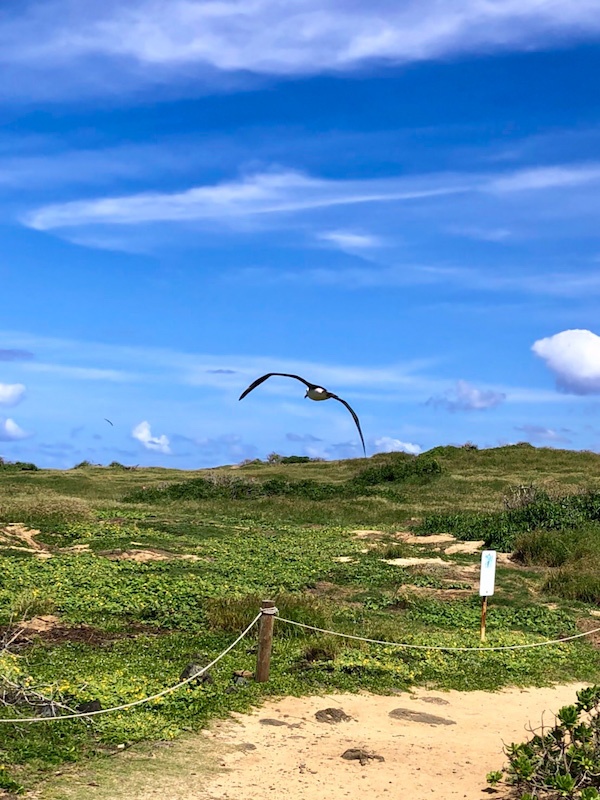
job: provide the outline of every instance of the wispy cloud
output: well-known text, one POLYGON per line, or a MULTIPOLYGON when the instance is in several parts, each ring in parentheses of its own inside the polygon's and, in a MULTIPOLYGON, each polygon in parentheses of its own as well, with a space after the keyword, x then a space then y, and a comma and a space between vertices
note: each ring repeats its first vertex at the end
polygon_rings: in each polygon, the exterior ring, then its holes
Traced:
POLYGON ((25 386, 22 384, 8 384, 0 383, 0 405, 11 407, 16 405, 24 399, 25 391, 25 386))
POLYGON ((415 179, 393 178, 354 181, 328 180, 289 170, 280 170, 249 175, 236 180, 196 187, 175 193, 148 193, 55 204, 41 208, 26 215, 23 220, 26 225, 38 230, 96 225, 135 225, 159 222, 167 223, 209 220, 225 221, 272 214, 298 213, 303 211, 360 204, 415 200, 463 192, 472 188, 473 181, 451 176, 425 176, 415 179))
POLYGON ((167 455, 171 453, 170 442, 167 436, 163 434, 157 437, 152 435, 151 428, 148 421, 143 421, 134 427, 131 433, 132 437, 141 443, 145 449, 162 453, 167 455))
POLYGON ((176 433, 172 438, 174 446, 179 443, 190 446, 193 451, 204 458, 210 458, 220 463, 236 463, 242 460, 256 457, 259 449, 254 445, 243 441, 243 437, 238 434, 229 433, 214 437, 196 438, 176 433))
POLYGON ((107 369, 92 367, 73 366, 62 364, 39 362, 41 363, 27 364, 26 371, 34 373, 46 373, 81 380, 120 382, 127 382, 140 378, 133 373, 115 369, 107 369))
POLYGON ((566 443, 570 443, 570 439, 563 434, 569 432, 565 430, 559 431, 539 425, 533 424, 526 424, 521 426, 517 426, 515 430, 525 433, 528 437, 534 441, 550 444, 566 443))
POLYGON ((535 271, 515 270, 515 266, 485 269, 407 264, 388 266, 371 262, 358 265, 334 268, 324 267, 297 270, 250 268, 240 270, 239 276, 250 283, 293 283, 333 287, 354 290, 433 285, 455 286, 462 289, 481 292, 547 296, 552 297, 587 297, 600 294, 600 272, 583 269, 578 272, 558 272, 539 269, 535 271))
POLYGON ((138 0, 123 5, 115 0, 78 5, 66 0, 48 0, 44 3, 24 3, 5 13, 0 36, 0 54, 11 81, 5 81, 5 93, 12 89, 16 97, 25 84, 33 92, 51 95, 61 90, 109 94, 160 83, 217 83, 223 74, 242 73, 283 76, 354 70, 369 62, 393 64, 439 58, 458 53, 487 52, 543 47, 552 42, 593 39, 600 31, 598 8, 596 0, 544 2, 540 0, 502 0, 492 3, 481 0, 456 0, 449 2, 408 0, 402 3, 377 0, 368 4, 335 0, 325 3, 312 0, 287 5, 273 0, 226 1, 212 4, 198 0, 138 0), (119 66, 120 81, 109 80, 119 66))
POLYGON ((333 230, 320 233, 317 237, 320 240, 328 243, 342 250, 346 250, 350 251, 357 250, 367 250, 381 246, 382 242, 380 238, 371 234, 362 233, 353 231, 337 230, 333 230))
POLYGON ((24 225, 40 231, 50 231, 84 246, 147 252, 159 246, 177 225, 194 242, 225 235, 263 235, 274 231, 294 230, 306 240, 350 254, 355 262, 347 268, 323 266, 293 271, 246 268, 245 276, 259 280, 295 281, 326 286, 369 287, 448 282, 485 291, 514 291, 573 296, 600 289, 598 272, 564 269, 533 269, 502 268, 496 271, 444 265, 410 265, 402 257, 407 242, 420 244, 456 236, 513 246, 524 240, 593 236, 598 223, 593 211, 600 199, 600 165, 596 163, 573 163, 544 168, 482 173, 428 173, 357 179, 329 179, 282 167, 196 186, 180 191, 135 193, 50 204, 26 212, 21 219, 24 225), (431 220, 426 231, 422 224, 425 212, 431 220), (323 231, 323 217, 335 224, 323 231), (377 235, 368 231, 370 225, 381 231, 377 235), (398 225, 400 210, 403 223, 398 225))
POLYGON ((589 330, 576 329, 563 331, 552 336, 541 339, 535 342, 532 347, 533 352, 544 360, 549 368, 555 375, 558 388, 562 391, 578 395, 600 394, 600 337, 589 330))
POLYGON ((299 443, 315 443, 323 440, 310 434, 299 434, 291 432, 286 433, 286 440, 299 443))
POLYGON ((506 400, 506 393, 493 390, 482 390, 463 380, 459 380, 454 387, 441 394, 429 398, 427 404, 437 408, 443 408, 451 412, 462 411, 480 411, 495 408, 506 400))
POLYGON ((458 226, 454 225, 447 228, 447 232, 453 235, 486 242, 495 242, 499 243, 504 242, 510 239, 512 234, 510 230, 506 228, 488 228, 473 226, 458 226))
POLYGON ((229 375, 236 374, 236 371, 231 369, 226 369, 220 368, 222 369, 208 369, 205 371, 209 374, 218 374, 229 375))
POLYGON ((594 162, 585 164, 561 165, 520 170, 514 173, 491 180, 488 186, 488 191, 501 194, 530 191, 538 191, 550 189, 558 189, 579 186, 600 181, 600 165, 594 162))
MULTIPOLYGON (((287 372, 304 376, 341 395, 351 402, 398 403, 398 397, 409 403, 422 403, 431 397, 441 397, 444 402, 457 398, 456 390, 448 392, 448 381, 435 375, 443 360, 436 354, 430 358, 410 359, 380 365, 311 360, 264 355, 219 354, 182 352, 171 348, 143 347, 43 337, 7 332, 0 332, 4 342, 13 347, 30 348, 36 352, 39 363, 44 364, 47 357, 53 360, 60 351, 65 367, 77 367, 56 372, 54 363, 49 371, 39 373, 38 396, 45 391, 57 392, 57 375, 61 389, 69 396, 80 383, 84 388, 91 375, 99 380, 107 374, 106 391, 115 403, 115 391, 120 393, 120 380, 110 380, 111 375, 127 376, 132 388, 128 395, 133 403, 141 402, 142 394, 137 394, 136 383, 145 394, 148 384, 160 386, 171 404, 176 396, 199 388, 210 392, 194 395, 194 404, 204 397, 212 404, 215 392, 237 404, 238 395, 258 376, 270 372, 287 372), (48 374, 49 389, 43 379, 48 374)), ((506 402, 529 404, 560 404, 574 400, 551 390, 503 385, 498 385, 488 390, 493 397, 506 396, 506 402)), ((294 397, 294 409, 303 408, 295 400, 299 392, 299 383, 285 378, 273 378, 259 388, 265 398, 276 399, 282 409, 285 398, 294 397)), ((102 405, 95 412, 99 420, 107 416, 118 422, 102 405)), ((341 414, 351 428, 352 421, 344 410, 340 409, 341 414)), ((257 396, 253 413, 264 404, 257 396)), ((314 419, 313 409, 306 407, 307 418, 314 419)), ((31 364, 22 364, 19 368, 28 370, 31 364)), ((68 430, 74 429, 75 421, 70 421, 68 430)), ((467 395, 470 384, 466 384, 463 395, 467 395)))

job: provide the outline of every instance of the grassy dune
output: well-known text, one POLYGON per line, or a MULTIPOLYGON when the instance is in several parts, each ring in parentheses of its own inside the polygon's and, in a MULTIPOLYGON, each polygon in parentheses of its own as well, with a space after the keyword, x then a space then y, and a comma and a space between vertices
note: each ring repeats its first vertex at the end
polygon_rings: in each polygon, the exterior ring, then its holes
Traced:
MULTIPOLYGON (((194 472, 86 466, 64 472, 0 467, 0 623, 4 644, 25 628, 0 654, 5 705, 0 707, 0 717, 43 713, 49 698, 73 709, 94 700, 106 708, 151 694, 177 681, 186 663, 207 661, 222 650, 256 613, 262 598, 274 598, 283 616, 323 627, 390 641, 462 646, 478 644, 479 600, 475 586, 478 553, 445 554, 423 538, 409 545, 399 533, 453 532, 458 539, 480 539, 514 554, 512 563, 499 566, 496 593, 489 607, 489 644, 524 643, 565 636, 593 626, 589 611, 600 602, 600 455, 517 446, 486 450, 440 447, 416 458, 405 454, 378 455, 368 460, 287 464, 255 464, 194 472), (443 563, 409 567, 387 562, 402 556, 441 558, 443 563), (42 614, 50 617, 47 630, 32 630, 25 622, 42 614), (356 536, 356 529, 376 529, 380 534, 356 536), (37 529, 28 544, 18 531, 37 529)), ((466 689, 599 679, 600 659, 592 641, 583 640, 550 648, 482 654, 397 649, 312 634, 277 622, 271 682, 235 686, 232 671, 254 668, 256 632, 214 669, 212 683, 192 686, 152 704, 122 714, 97 716, 93 723, 60 722, 0 727, 0 787, 32 786, 59 763, 116 752, 119 745, 169 738, 201 726, 210 717, 249 707, 264 695, 338 689, 385 691, 420 684, 466 689)))

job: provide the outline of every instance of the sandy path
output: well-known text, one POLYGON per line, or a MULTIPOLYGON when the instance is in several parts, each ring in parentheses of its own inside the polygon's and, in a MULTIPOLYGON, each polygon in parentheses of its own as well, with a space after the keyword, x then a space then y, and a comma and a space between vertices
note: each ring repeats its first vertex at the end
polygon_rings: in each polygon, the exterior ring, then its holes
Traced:
MULTIPOLYGON (((428 800, 432 798, 482 800, 490 795, 485 778, 487 773, 504 765, 503 743, 527 739, 526 723, 538 725, 544 712, 547 724, 560 707, 572 703, 581 683, 550 688, 512 689, 499 692, 444 692, 422 689, 390 696, 341 694, 299 698, 289 697, 266 703, 253 713, 215 722, 199 735, 189 735, 173 742, 133 748, 120 756, 62 770, 38 790, 26 795, 33 800, 198 800, 254 800, 267 797, 288 800, 362 800, 373 798, 401 798, 405 800, 428 800), (359 747, 384 757, 385 761, 370 761, 365 765, 340 758, 345 750, 359 747), (334 724, 316 721, 314 713, 328 708, 342 709, 353 720, 334 724), (433 715, 432 721, 418 715, 433 715)), ((504 790, 491 796, 506 797, 504 790)))
MULTIPOLYGON (((405 800, 428 800, 434 796, 448 798, 486 798, 486 773, 501 767, 504 761, 503 742, 522 741, 527 735, 525 727, 529 721, 537 725, 544 711, 547 723, 560 707, 573 702, 580 684, 550 688, 521 690, 513 689, 495 693, 477 691, 469 693, 429 691, 424 689, 392 696, 356 695, 332 695, 323 697, 289 698, 267 704, 251 715, 237 716, 238 723, 228 721, 203 733, 215 742, 237 748, 223 756, 221 764, 227 771, 213 778, 205 787, 206 796, 214 800, 252 800, 261 795, 279 796, 284 791, 287 800, 314 800, 327 797, 356 800, 368 797, 400 796, 405 800), (342 759, 341 754, 351 747, 361 747, 385 757, 385 762, 371 761, 366 765, 342 759), (354 720, 333 724, 316 721, 315 712, 329 707, 341 708, 354 720), (419 721, 419 714, 434 715, 438 721, 419 721), (281 725, 265 724, 266 719, 279 721, 281 725), (396 709, 401 709, 398 716, 389 716, 396 709)), ((181 795, 190 800, 199 795, 181 795)))

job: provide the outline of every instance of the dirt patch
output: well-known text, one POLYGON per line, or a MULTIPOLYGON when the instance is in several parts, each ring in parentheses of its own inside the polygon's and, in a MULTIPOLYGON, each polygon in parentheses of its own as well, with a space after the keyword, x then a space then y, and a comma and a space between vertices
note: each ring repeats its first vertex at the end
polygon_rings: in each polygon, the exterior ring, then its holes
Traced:
POLYGON ((39 530, 29 528, 21 523, 11 523, 0 528, 0 544, 9 548, 38 554, 42 552, 47 553, 49 549, 44 545, 36 541, 35 537, 42 532, 39 530))
POLYGON ((38 616, 26 621, 20 623, 19 627, 28 632, 48 632, 61 625, 60 619, 54 615, 45 615, 41 616, 38 616))
POLYGON ((127 560, 139 563, 143 563, 172 560, 182 560, 197 561, 202 560, 200 557, 192 554, 174 554, 170 552, 156 549, 133 549, 131 550, 116 550, 100 552, 97 554, 113 561, 127 560))
POLYGON ((20 623, 14 626, 0 626, 0 640, 11 639, 11 651, 17 652, 37 643, 42 643, 46 645, 59 645, 67 642, 88 644, 94 646, 104 646, 120 639, 130 639, 140 635, 147 635, 154 636, 169 632, 160 628, 138 624, 129 625, 127 632, 107 632, 88 625, 77 625, 71 626, 64 623, 55 615, 43 615, 20 623), (17 637, 12 635, 18 632, 17 637))
POLYGON ((497 563, 505 566, 509 566, 514 568, 531 569, 531 567, 524 567, 516 563, 512 558, 510 553, 497 552, 497 563))
POLYGON ((418 536, 405 531, 395 533, 395 537, 408 544, 424 545, 439 544, 444 544, 456 541, 455 537, 450 534, 435 534, 420 536, 418 536))
POLYGON ((97 554, 111 560, 118 561, 123 560, 127 560, 141 563, 170 560, 173 556, 163 551, 138 549, 134 550, 124 550, 102 551, 97 554))
MULTIPOLYGON (((577 620, 577 628, 582 632, 592 631, 600 627, 600 621, 594 612, 589 612, 594 615, 587 618, 582 617, 577 620)), ((600 629, 596 632, 590 634, 584 638, 596 648, 600 648, 600 629)))
POLYGON ((482 539, 481 541, 470 541, 458 542, 447 547, 444 552, 449 555, 459 553, 476 553, 482 549, 485 545, 485 543, 482 539))
POLYGON ((385 563, 395 566, 414 566, 435 565, 439 567, 452 567, 453 563, 445 561, 439 557, 426 557, 422 558, 418 557, 402 557, 404 558, 382 559, 385 563))
POLYGON ((350 599, 355 596, 357 592, 356 588, 346 586, 342 586, 328 581, 317 581, 314 585, 306 590, 307 594, 318 597, 323 597, 335 600, 342 600, 349 605, 362 605, 362 603, 354 602, 350 599))
POLYGON ((359 529, 350 531, 356 538, 361 539, 378 539, 386 535, 384 531, 377 530, 363 529, 359 529))
POLYGON ((91 551, 90 545, 86 543, 87 544, 80 544, 69 546, 70 547, 61 548, 60 552, 66 554, 75 554, 90 553, 91 551))

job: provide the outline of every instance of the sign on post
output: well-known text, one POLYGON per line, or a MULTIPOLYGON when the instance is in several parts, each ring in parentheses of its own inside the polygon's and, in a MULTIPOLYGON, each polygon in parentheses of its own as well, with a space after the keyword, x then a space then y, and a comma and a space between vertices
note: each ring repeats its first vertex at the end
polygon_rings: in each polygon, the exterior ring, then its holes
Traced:
POLYGON ((482 552, 481 563, 480 578, 479 595, 483 597, 493 596, 494 592, 496 563, 496 551, 492 550, 486 550, 482 552))
POLYGON ((495 582, 496 558, 496 551, 492 550, 486 550, 482 552, 481 562, 480 577, 479 593, 482 598, 481 623, 480 630, 480 640, 484 643, 486 634, 487 599, 494 594, 495 582))

